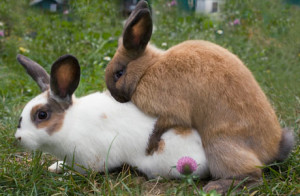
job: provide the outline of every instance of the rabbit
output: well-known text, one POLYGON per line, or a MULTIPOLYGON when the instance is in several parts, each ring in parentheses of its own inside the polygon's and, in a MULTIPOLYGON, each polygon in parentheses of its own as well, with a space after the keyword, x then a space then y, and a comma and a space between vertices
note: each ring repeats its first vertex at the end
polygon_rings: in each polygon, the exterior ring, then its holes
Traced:
MULTIPOLYGON (((155 123, 156 119, 145 114, 138 109, 135 105, 130 102, 122 104, 114 100, 108 91, 102 93, 97 92, 77 99, 73 94, 79 84, 80 76, 80 67, 78 61, 74 56, 68 55, 62 56, 52 64, 50 77, 47 73, 40 65, 28 58, 22 55, 16 57, 26 70, 29 75, 38 83, 42 93, 28 102, 22 111, 15 137, 21 145, 31 150, 40 150, 54 155, 60 160, 65 160, 67 165, 71 166, 73 164, 75 170, 84 174, 86 170, 79 166, 101 172, 105 171, 105 166, 110 170, 121 166, 125 163, 137 168, 140 172, 145 174, 149 178, 156 178, 160 176, 167 178, 180 178, 183 176, 175 169, 171 169, 181 157, 188 156, 194 159, 199 165, 194 174, 200 178, 205 178, 209 173, 204 152, 202 145, 201 139, 196 130, 188 129, 183 132, 178 129, 173 129, 163 135, 160 145, 160 149, 152 156, 146 156, 144 152, 147 145, 147 141, 155 123), (181 144, 181 148, 176 147, 181 144)), ((53 172, 61 172, 61 161, 60 161, 47 168, 53 172)))
MULTIPOLYGON (((187 40, 164 51, 148 43, 152 34, 153 23, 147 2, 141 0, 126 22, 116 51, 105 71, 105 79, 107 87, 115 99, 122 103, 131 101, 145 113, 157 118, 146 152, 149 155, 158 150, 161 137, 167 130, 177 127, 191 128, 196 129, 201 136, 211 175, 215 181, 211 181, 203 188, 206 192, 214 189, 223 194, 228 190, 232 183, 237 184, 247 177, 249 184, 255 182, 261 178, 261 171, 259 167, 277 160, 282 162, 293 148, 294 140, 293 130, 281 128, 276 115, 268 100, 250 71, 237 56, 222 47, 210 42, 201 40, 187 40)), ((179 143, 177 147, 184 147, 179 143)))

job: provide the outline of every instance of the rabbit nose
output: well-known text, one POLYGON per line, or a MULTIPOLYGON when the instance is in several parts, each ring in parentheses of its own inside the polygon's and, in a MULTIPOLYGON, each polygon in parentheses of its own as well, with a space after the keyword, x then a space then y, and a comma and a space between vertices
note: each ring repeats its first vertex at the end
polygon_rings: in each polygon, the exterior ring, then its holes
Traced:
POLYGON ((21 137, 19 137, 15 138, 19 141, 21 141, 21 137))

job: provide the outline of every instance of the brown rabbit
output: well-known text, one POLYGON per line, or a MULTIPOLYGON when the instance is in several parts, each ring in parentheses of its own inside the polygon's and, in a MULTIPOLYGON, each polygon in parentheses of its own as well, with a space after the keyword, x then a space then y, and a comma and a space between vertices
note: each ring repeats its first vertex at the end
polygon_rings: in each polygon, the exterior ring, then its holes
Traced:
POLYGON ((152 18, 146 2, 140 1, 130 16, 126 24, 116 53, 106 69, 106 84, 113 97, 120 102, 132 101, 143 111, 158 118, 148 145, 147 153, 151 154, 158 148, 158 144, 163 133, 170 128, 177 127, 196 128, 201 135, 211 174, 217 180, 209 182, 204 188, 205 192, 214 189, 221 193, 225 193, 231 185, 235 185, 248 176, 248 184, 261 178, 261 170, 258 166, 270 163, 276 160, 284 160, 292 149, 294 139, 292 130, 282 130, 274 111, 252 74, 238 57, 218 45, 205 41, 186 41, 173 47, 166 51, 159 50, 148 44, 152 33, 152 18))

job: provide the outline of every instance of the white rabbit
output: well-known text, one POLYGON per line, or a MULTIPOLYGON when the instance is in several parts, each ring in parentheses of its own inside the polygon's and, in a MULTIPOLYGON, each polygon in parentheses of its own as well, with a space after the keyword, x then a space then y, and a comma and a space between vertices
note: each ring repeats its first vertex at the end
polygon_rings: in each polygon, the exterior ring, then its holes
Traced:
MULTIPOLYGON (((130 102, 122 104, 114 100, 108 92, 100 93, 95 93, 79 98, 75 98, 73 94, 79 84, 80 76, 80 67, 76 58, 70 55, 66 55, 59 58, 52 66, 50 77, 47 73, 41 66, 29 59, 19 54, 17 59, 24 66, 28 73, 38 84, 43 92, 28 103, 25 107, 21 115, 17 131, 15 136, 23 146, 31 150, 38 149, 52 154, 62 160, 66 159, 66 164, 70 165, 74 162, 75 164, 74 169, 84 174, 83 168, 77 166, 77 164, 96 171, 104 171, 106 166, 110 169, 121 166, 124 162, 135 167, 150 178, 154 178, 160 176, 167 178, 178 178, 181 176, 177 170, 172 168, 182 156, 187 156, 191 157, 200 165, 194 174, 200 177, 206 177, 209 172, 200 136, 195 130, 188 129, 184 131, 174 129, 169 131, 163 135, 159 150, 151 156, 146 156, 145 151, 147 144, 148 138, 153 129, 156 119, 141 112, 135 105, 130 102)), ((56 171, 61 161, 49 167, 49 170, 56 171)))

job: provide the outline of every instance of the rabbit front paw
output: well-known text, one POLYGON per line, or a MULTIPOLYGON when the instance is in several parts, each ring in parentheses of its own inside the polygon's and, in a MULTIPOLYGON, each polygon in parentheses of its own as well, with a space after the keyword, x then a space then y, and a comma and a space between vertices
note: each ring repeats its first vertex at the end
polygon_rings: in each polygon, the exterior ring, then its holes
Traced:
POLYGON ((62 161, 58 161, 56 162, 49 167, 48 166, 48 171, 50 171, 50 172, 59 174, 63 173, 64 162, 62 161))
POLYGON ((160 138, 153 138, 151 137, 149 141, 148 146, 146 150, 146 154, 147 156, 151 155, 159 149, 160 138))

